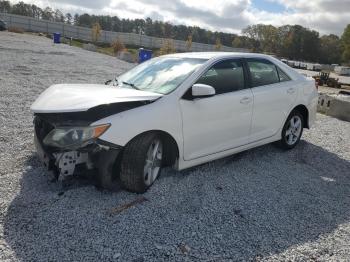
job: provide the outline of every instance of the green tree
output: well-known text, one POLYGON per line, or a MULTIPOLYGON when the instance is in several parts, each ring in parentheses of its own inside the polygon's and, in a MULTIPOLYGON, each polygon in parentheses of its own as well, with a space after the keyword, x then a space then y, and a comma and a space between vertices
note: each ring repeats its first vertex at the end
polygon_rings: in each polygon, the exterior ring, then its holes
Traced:
POLYGON ((81 26, 90 27, 92 26, 92 22, 93 24, 92 18, 89 14, 85 13, 79 16, 77 25, 81 26))
POLYGON ((42 19, 47 20, 53 21, 54 19, 54 14, 53 10, 49 7, 47 7, 43 10, 42 15, 42 19))
POLYGON ((313 30, 310 30, 303 27, 301 41, 301 45, 300 60, 309 61, 318 61, 320 58, 320 49, 321 45, 320 42, 319 33, 313 30))
POLYGON ((10 13, 11 11, 11 5, 9 1, 0 1, 0 12, 6 13, 10 13))
POLYGON ((31 8, 32 17, 39 19, 42 17, 43 10, 37 6, 33 4, 32 3, 31 8))
POLYGON ((315 62, 319 61, 320 55, 320 42, 319 33, 315 31, 312 31, 299 25, 287 25, 278 28, 277 33, 277 38, 281 44, 277 44, 277 54, 282 57, 299 60, 309 61, 313 61, 315 62))
POLYGON ((243 48, 250 49, 253 47, 249 44, 251 43, 251 39, 250 39, 246 36, 238 36, 234 37, 234 38, 232 42, 232 47, 237 48, 243 48))
POLYGON ((340 38, 336 35, 332 34, 328 35, 325 35, 320 38, 321 47, 320 48, 320 60, 319 62, 327 64, 340 64, 341 61, 342 49, 340 38))
POLYGON ((260 25, 251 25, 242 30, 242 34, 248 38, 250 43, 249 43, 253 52, 262 52, 261 43, 262 37, 261 39, 260 25))
POLYGON ((153 23, 152 19, 148 17, 147 19, 146 17, 145 24, 145 34, 151 36, 153 36, 154 32, 153 31, 153 23))
POLYGON ((33 17, 31 5, 25 3, 21 1, 21 2, 18 3, 12 6, 11 11, 11 13, 24 16, 28 16, 33 17))
POLYGON ((71 14, 72 13, 66 13, 65 18, 66 23, 71 24, 73 23, 73 18, 71 14))
POLYGON ((76 25, 80 24, 79 23, 79 15, 77 12, 74 16, 73 20, 73 24, 76 25))
POLYGON ((243 35, 247 36, 251 41, 254 51, 258 51, 268 53, 276 53, 277 51, 278 35, 278 30, 275 26, 269 25, 258 24, 256 25, 249 26, 243 30, 243 35))
POLYGON ((192 35, 191 33, 192 37, 192 41, 197 42, 201 42, 199 39, 200 36, 199 35, 198 29, 200 28, 196 27, 192 27, 191 29, 192 35))
POLYGON ((56 9, 54 13, 54 21, 57 22, 64 22, 65 18, 62 12, 58 9, 56 9))
POLYGON ((275 27, 271 25, 263 25, 265 26, 261 26, 260 31, 261 29, 261 47, 263 51, 264 52, 268 53, 272 53, 276 54, 278 47, 277 49, 278 40, 277 33, 278 29, 275 27))
POLYGON ((342 38, 341 36, 341 41, 343 49, 342 55, 342 59, 346 64, 350 64, 350 24, 348 24, 343 33, 342 38))

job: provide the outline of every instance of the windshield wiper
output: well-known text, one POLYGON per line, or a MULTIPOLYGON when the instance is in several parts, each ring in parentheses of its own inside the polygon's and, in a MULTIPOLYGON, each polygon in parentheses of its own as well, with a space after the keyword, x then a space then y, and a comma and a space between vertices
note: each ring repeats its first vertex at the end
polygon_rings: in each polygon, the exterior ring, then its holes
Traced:
POLYGON ((123 81, 122 83, 126 85, 130 86, 135 89, 137 90, 141 90, 132 83, 126 82, 123 81))

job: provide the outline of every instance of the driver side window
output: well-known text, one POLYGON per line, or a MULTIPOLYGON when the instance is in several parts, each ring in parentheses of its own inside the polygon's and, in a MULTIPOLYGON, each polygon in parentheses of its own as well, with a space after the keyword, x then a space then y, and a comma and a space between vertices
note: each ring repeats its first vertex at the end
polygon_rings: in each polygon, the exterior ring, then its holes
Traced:
POLYGON ((217 63, 213 66, 203 75, 198 79, 197 83, 204 84, 212 86, 216 90, 216 94, 221 94, 235 91, 240 90, 245 88, 244 79, 244 74, 242 62, 239 60, 234 60, 230 59, 232 60, 228 60, 222 61, 217 63))

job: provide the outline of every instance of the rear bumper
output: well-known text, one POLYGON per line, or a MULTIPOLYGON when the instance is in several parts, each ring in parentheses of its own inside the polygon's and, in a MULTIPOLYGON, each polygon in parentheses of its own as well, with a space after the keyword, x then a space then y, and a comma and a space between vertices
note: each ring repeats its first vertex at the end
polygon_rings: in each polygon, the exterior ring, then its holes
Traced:
POLYGON ((308 108, 309 116, 308 127, 310 128, 314 125, 316 121, 317 109, 318 100, 318 96, 319 95, 315 96, 307 107, 308 108))

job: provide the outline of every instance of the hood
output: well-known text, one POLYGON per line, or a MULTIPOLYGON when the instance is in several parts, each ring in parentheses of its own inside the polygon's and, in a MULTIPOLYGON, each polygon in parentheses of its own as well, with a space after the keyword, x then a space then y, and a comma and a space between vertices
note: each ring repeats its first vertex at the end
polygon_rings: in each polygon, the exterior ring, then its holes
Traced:
POLYGON ((50 113, 73 112, 77 112, 86 111, 91 108, 96 106, 124 102, 147 101, 152 101, 162 96, 162 94, 126 88, 121 88, 113 86, 93 84, 57 84, 59 85, 54 85, 45 90, 36 100, 31 106, 31 110, 35 113, 50 113))

